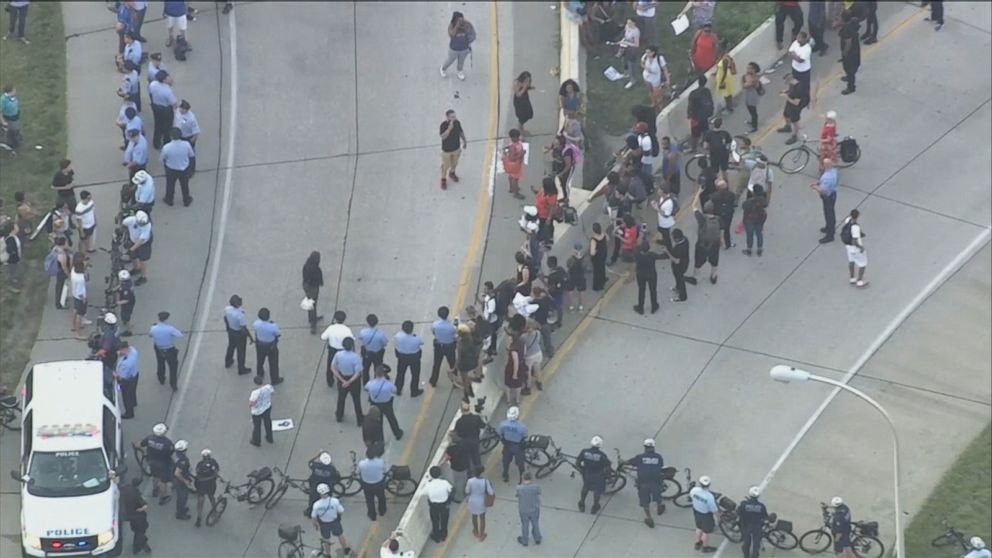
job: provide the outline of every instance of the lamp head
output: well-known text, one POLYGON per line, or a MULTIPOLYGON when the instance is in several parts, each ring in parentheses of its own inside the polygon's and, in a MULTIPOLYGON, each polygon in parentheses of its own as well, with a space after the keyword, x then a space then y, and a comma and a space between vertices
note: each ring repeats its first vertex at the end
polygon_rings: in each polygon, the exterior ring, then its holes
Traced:
POLYGON ((776 365, 770 369, 770 375, 772 379, 783 383, 798 382, 804 382, 810 380, 810 373, 790 366, 782 365, 776 365))

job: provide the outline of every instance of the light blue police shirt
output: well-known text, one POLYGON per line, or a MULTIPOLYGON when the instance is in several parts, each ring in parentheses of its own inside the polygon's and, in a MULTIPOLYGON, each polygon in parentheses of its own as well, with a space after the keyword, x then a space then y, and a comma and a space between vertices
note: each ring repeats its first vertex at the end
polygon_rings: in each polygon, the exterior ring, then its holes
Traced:
POLYGON ((364 349, 368 352, 378 352, 384 349, 388 343, 388 339, 379 329, 371 327, 366 327, 361 330, 359 334, 359 338, 364 349))
MULTIPOLYGON (((154 180, 149 173, 149 178, 137 186, 135 192, 135 201, 142 204, 153 204, 155 200, 155 193, 154 180)), ((145 142, 147 144, 146 139, 145 142)))
POLYGON ((129 141, 124 154, 124 163, 129 164, 133 163, 140 166, 145 166, 148 161, 148 146, 146 138, 139 133, 135 141, 129 141))
POLYGON ((690 496, 692 503, 693 510, 701 514, 716 513, 718 509, 715 499, 712 493, 708 490, 699 486, 690 489, 690 496))
POLYGON ((153 339, 154 347, 162 350, 174 348, 174 340, 183 337, 183 334, 176 328, 169 323, 158 322, 150 328, 148 336, 153 339))
POLYGON ((496 430, 504 441, 515 443, 522 442, 527 436, 527 428, 522 422, 507 420, 501 422, 496 430))
POLYGON ((166 83, 162 82, 156 80, 149 85, 149 94, 152 104, 163 106, 171 106, 178 103, 171 86, 166 83))
POLYGON ((395 341, 396 351, 401 354, 405 354, 410 355, 418 353, 421 349, 424 341, 415 334, 408 334, 400 330, 394 337, 395 341))
POLYGON ((237 308, 229 305, 225 307, 224 314, 228 328, 237 331, 244 330, 247 326, 246 314, 243 308, 237 308))
POLYGON ((396 386, 390 381, 385 378, 374 378, 365 385, 365 389, 369 395, 369 400, 373 403, 386 403, 391 401, 396 391, 396 386))
POLYGON ((177 109, 174 114, 174 119, 173 126, 180 129, 182 138, 188 138, 201 133, 196 116, 190 109, 184 114, 177 109))
POLYGON ((125 379, 132 379, 138 376, 138 353, 137 349, 133 347, 129 347, 128 351, 123 357, 119 358, 116 367, 116 372, 119 377, 125 379))
POLYGON ((383 482, 387 468, 385 461, 379 456, 374 458, 365 458, 359 461, 358 465, 360 480, 368 484, 375 484, 383 482))
POLYGON ((130 120, 125 124, 125 133, 133 129, 138 130, 143 136, 143 122, 140 115, 136 114, 136 116, 130 120))
POLYGON ((162 147, 160 158, 162 163, 169 169, 179 171, 187 170, 191 159, 195 157, 195 153, 189 143, 184 140, 180 139, 178 140, 172 140, 162 147))
POLYGON ((135 40, 130 44, 125 46, 123 56, 124 60, 130 61, 137 66, 140 66, 142 57, 142 47, 140 41, 135 40))
POLYGON ((432 332, 437 343, 447 345, 455 342, 455 335, 456 331, 454 326, 449 320, 438 319, 433 322, 432 327, 432 332))
POLYGON ((336 366, 341 376, 345 378, 349 378, 362 371, 362 361, 360 356, 354 351, 341 350, 337 352, 332 360, 332 366, 336 366))
POLYGON ((280 333, 278 325, 271 321, 264 321, 260 319, 256 319, 253 323, 257 342, 266 343, 272 343, 279 337, 280 333))

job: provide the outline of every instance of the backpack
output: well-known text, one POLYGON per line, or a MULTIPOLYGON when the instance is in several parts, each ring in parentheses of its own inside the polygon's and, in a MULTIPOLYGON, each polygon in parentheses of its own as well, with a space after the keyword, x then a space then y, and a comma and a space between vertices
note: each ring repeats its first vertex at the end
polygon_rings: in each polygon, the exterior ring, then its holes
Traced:
POLYGON ((721 234, 720 221, 718 216, 714 214, 706 214, 704 217, 705 226, 700 239, 703 244, 709 247, 719 246, 721 239, 721 234))
POLYGON ((657 138, 656 134, 649 134, 649 139, 650 137, 652 147, 651 148, 651 157, 657 157, 660 152, 660 143, 657 138))
POLYGON ((851 228, 852 229, 853 222, 848 218, 843 225, 840 232, 840 237, 843 244, 848 245, 854 245, 851 228))
POLYGON ((558 208, 559 222, 563 222, 567 224, 574 224, 578 222, 578 213, 576 209, 567 203, 559 203, 558 208))
POLYGON ((58 259, 59 254, 54 247, 46 256, 44 262, 44 269, 49 277, 53 277, 57 276, 61 267, 60 263, 58 259))
POLYGON ((553 295, 556 295, 564 290, 568 287, 568 276, 566 271, 560 267, 554 267, 547 277, 549 285, 549 289, 553 295))
POLYGON ((673 195, 670 198, 672 205, 671 217, 675 219, 680 210, 680 205, 677 196, 673 195))
POLYGON ((858 159, 859 147, 854 138, 847 137, 838 144, 841 160, 847 163, 853 163, 858 159))
POLYGON ((760 80, 757 82, 756 92, 759 96, 763 96, 765 94, 765 90, 763 85, 760 80))
POLYGON ((186 61, 186 53, 189 49, 187 41, 183 35, 179 35, 176 39, 174 43, 173 51, 174 57, 177 61, 186 61))

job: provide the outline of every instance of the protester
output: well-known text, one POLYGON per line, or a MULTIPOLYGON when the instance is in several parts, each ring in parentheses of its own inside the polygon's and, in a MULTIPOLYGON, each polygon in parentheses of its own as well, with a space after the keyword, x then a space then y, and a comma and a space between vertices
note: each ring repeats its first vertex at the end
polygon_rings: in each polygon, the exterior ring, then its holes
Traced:
POLYGON ((475 469, 474 476, 467 481, 465 490, 468 501, 468 507, 472 517, 473 535, 481 542, 487 538, 486 528, 486 509, 491 506, 495 496, 493 485, 483 476, 484 469, 480 466, 475 469))
POLYGON ((445 113, 446 119, 440 124, 441 150, 441 176, 440 183, 442 191, 447 189, 447 178, 457 183, 459 179, 456 170, 462 150, 467 148, 467 140, 460 122, 457 118, 455 111, 450 109, 445 113))
POLYGON ((764 93, 764 88, 760 80, 761 68, 756 62, 749 62, 745 74, 741 77, 742 87, 744 91, 744 102, 750 116, 748 133, 753 133, 757 131, 758 127, 758 116, 757 107, 761 97, 764 93))
POLYGON ((840 94, 847 95, 856 92, 856 74, 860 66, 861 61, 860 44, 858 34, 860 22, 854 19, 850 12, 845 12, 842 16, 843 24, 839 32, 842 52, 842 65, 845 75, 841 78, 848 85, 840 94))
POLYGON ((476 40, 476 32, 473 26, 464 16, 461 12, 454 11, 447 29, 449 38, 448 57, 440 68, 441 77, 447 77, 446 69, 457 60, 457 75, 460 80, 466 79, 463 71, 465 59, 472 53, 471 45, 476 40))
POLYGON ((867 260, 864 244, 865 235, 859 222, 860 213, 858 209, 853 209, 842 224, 840 236, 846 248, 849 265, 849 283, 860 288, 868 287, 869 282, 864 280, 867 260))
POLYGON ((783 46, 784 30, 786 17, 792 21, 791 37, 794 41, 803 26, 803 14, 800 2, 793 0, 789 1, 777 1, 775 8, 775 36, 778 49, 782 50, 783 46))
POLYGON ((540 545, 542 541, 542 535, 539 525, 541 502, 541 487, 532 482, 532 476, 531 472, 525 472, 522 477, 521 482, 516 488, 516 494, 521 525, 521 535, 516 540, 523 546, 528 546, 531 533, 536 545, 540 545))
POLYGON ((714 87, 716 93, 723 98, 726 112, 733 113, 733 98, 736 92, 736 81, 737 69, 736 64, 729 52, 729 45, 724 41, 721 45, 720 49, 723 53, 716 65, 716 72, 714 78, 715 82, 714 87))
POLYGON ((522 135, 529 135, 524 126, 529 121, 533 118, 534 114, 529 95, 529 91, 535 89, 532 83, 532 77, 530 72, 524 71, 516 78, 512 84, 513 105, 518 124, 518 129, 522 135))

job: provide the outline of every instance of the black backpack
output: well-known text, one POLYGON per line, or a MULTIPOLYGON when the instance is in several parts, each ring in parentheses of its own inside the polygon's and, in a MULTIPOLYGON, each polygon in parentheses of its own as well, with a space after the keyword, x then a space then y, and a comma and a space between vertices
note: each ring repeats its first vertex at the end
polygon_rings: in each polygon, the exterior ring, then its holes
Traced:
POLYGON ((651 157, 657 157, 660 152, 660 143, 657 138, 656 134, 649 134, 649 137, 652 143, 651 152, 651 157))
POLYGON ((855 139, 850 137, 843 140, 838 144, 841 160, 846 163, 853 163, 858 159, 859 147, 855 139))
POLYGON ((186 52, 190 49, 187 41, 183 35, 179 35, 176 39, 174 43, 173 52, 174 56, 177 61, 186 61, 186 52))
POLYGON ((849 218, 843 225, 840 232, 840 237, 843 244, 848 245, 853 245, 854 243, 851 230, 853 223, 849 218))

